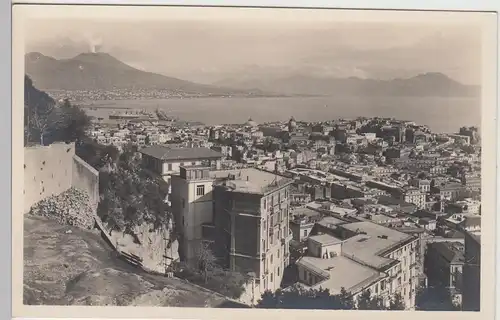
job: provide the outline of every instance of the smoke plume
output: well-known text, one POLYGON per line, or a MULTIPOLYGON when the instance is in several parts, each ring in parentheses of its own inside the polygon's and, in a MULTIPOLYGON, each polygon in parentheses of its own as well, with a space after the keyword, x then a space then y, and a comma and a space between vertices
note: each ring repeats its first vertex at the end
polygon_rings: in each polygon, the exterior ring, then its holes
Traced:
POLYGON ((85 33, 84 36, 85 39, 89 47, 89 52, 94 53, 98 52, 102 45, 102 38, 93 34, 89 33, 85 33))

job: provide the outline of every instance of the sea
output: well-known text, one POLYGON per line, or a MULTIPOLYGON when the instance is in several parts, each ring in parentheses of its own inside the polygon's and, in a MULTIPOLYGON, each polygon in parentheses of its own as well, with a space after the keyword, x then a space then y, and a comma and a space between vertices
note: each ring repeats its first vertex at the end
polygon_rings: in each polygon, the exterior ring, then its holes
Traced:
POLYGON ((201 122, 208 125, 245 123, 250 117, 258 123, 278 121, 287 121, 292 116, 298 121, 316 122, 342 118, 369 117, 389 117, 401 120, 408 120, 428 126, 434 132, 450 133, 457 132, 461 126, 481 126, 481 98, 391 97, 381 97, 365 98, 351 97, 347 98, 333 97, 286 97, 214 98, 164 99, 140 100, 92 101, 92 106, 98 110, 87 110, 90 115, 106 118, 113 108, 148 109, 152 110, 159 108, 164 111, 170 116, 186 121, 201 122))

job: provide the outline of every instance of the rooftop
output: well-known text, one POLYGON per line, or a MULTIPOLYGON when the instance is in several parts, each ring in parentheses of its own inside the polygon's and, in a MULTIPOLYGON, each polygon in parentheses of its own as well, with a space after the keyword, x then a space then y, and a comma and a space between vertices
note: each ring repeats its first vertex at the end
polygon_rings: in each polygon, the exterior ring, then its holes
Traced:
POLYGON ((325 217, 319 221, 317 223, 322 226, 329 228, 335 227, 337 225, 343 224, 346 222, 344 221, 336 218, 334 217, 328 216, 326 217, 325 217))
POLYGON ((254 168, 245 168, 241 169, 237 169, 213 171, 210 172, 210 176, 215 179, 224 180, 226 184, 226 186, 236 192, 251 193, 256 193, 263 194, 291 183, 293 180, 287 178, 276 174, 254 168))
POLYGON ((460 243, 444 242, 436 242, 434 243, 430 243, 429 246, 440 253, 445 259, 451 263, 465 263, 464 252, 464 245, 460 243))
POLYGON ((379 255, 405 241, 413 238, 411 235, 367 221, 355 222, 342 225, 342 228, 358 233, 358 234, 346 240, 343 245, 343 253, 367 264, 375 268, 381 268, 385 265, 391 263, 393 260, 379 255))
POLYGON ((366 267, 347 258, 342 256, 338 256, 333 258, 327 259, 306 256, 301 258, 297 261, 297 265, 301 265, 305 268, 314 272, 326 279, 313 286, 313 288, 318 288, 329 289, 331 294, 340 294, 342 287, 347 291, 354 292, 364 284, 367 284, 375 280, 384 276, 378 272, 368 267, 366 267))
POLYGON ((212 159, 216 159, 224 157, 221 153, 215 151, 208 148, 172 148, 165 146, 158 146, 153 146, 144 148, 139 151, 143 154, 148 155, 154 158, 162 160, 177 160, 212 159))
POLYGON ((340 239, 335 237, 328 234, 319 234, 321 235, 317 235, 309 237, 310 240, 318 243, 322 245, 329 245, 341 243, 343 241, 340 239))

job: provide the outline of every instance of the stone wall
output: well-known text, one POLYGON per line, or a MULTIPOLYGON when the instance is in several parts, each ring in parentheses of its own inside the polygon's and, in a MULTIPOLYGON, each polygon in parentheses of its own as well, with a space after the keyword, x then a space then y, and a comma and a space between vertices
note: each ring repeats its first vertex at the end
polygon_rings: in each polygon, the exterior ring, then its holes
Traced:
POLYGON ((99 200, 99 173, 82 159, 75 155, 75 143, 55 143, 48 146, 41 146, 25 147, 24 152, 24 213, 29 212, 31 207, 37 203, 52 196, 57 196, 72 187, 85 191, 89 196, 95 214, 99 200))
POLYGON ((42 200, 54 195, 58 195, 67 190, 72 186, 72 171, 73 157, 75 153, 75 144, 55 143, 48 146, 40 146, 26 147, 24 150, 24 213, 28 212, 32 206, 42 200))
POLYGON ((74 155, 73 159, 72 168, 72 186, 76 188, 86 192, 88 194, 91 204, 95 209, 96 213, 99 200, 99 172, 91 166, 78 156, 74 155))

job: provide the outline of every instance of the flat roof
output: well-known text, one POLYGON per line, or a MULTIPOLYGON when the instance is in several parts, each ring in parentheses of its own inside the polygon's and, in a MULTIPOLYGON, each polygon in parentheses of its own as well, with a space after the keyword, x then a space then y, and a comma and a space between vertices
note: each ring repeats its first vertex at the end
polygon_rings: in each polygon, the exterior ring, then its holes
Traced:
POLYGON ((355 232, 362 233, 364 234, 358 234, 346 240, 343 245, 343 251, 346 255, 351 256, 375 268, 380 268, 394 260, 380 256, 379 254, 402 242, 413 238, 412 236, 402 232, 367 221, 360 222, 348 223, 341 226, 343 228, 355 232))
POLYGON ((319 234, 321 235, 317 235, 311 236, 309 238, 310 240, 321 244, 324 245, 328 245, 340 243, 342 242, 342 240, 331 235, 327 234, 319 234))
POLYGON ((234 175, 236 179, 227 181, 227 186, 238 192, 261 193, 265 193, 274 189, 279 188, 293 182, 293 180, 276 174, 254 168, 243 168, 241 169, 235 169, 214 171, 210 171, 210 176, 215 179, 228 179, 230 175, 234 175))
POLYGON ((339 256, 328 259, 323 259, 315 257, 306 256, 299 259, 296 263, 302 266, 308 270, 312 271, 327 279, 316 284, 311 288, 319 289, 317 288, 329 289, 331 294, 339 294, 342 288, 349 292, 355 292, 364 286, 385 276, 377 271, 368 267, 362 265, 343 256, 339 256))
POLYGON ((221 158, 224 156, 222 154, 216 151, 212 150, 208 148, 173 148, 166 146, 154 145, 156 146, 147 147, 140 150, 141 153, 152 157, 157 159, 164 160, 177 160, 212 159, 221 158))
POLYGON ((333 227, 337 225, 346 223, 346 221, 329 216, 327 216, 317 222, 320 225, 329 228, 333 227))
POLYGON ((316 211, 306 207, 297 207, 299 208, 294 208, 291 212, 292 216, 303 216, 307 217, 318 216, 320 215, 320 212, 316 211))

